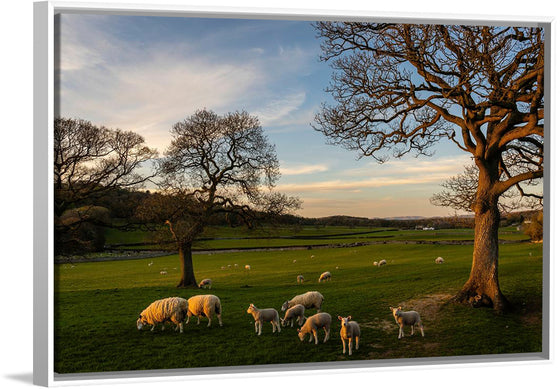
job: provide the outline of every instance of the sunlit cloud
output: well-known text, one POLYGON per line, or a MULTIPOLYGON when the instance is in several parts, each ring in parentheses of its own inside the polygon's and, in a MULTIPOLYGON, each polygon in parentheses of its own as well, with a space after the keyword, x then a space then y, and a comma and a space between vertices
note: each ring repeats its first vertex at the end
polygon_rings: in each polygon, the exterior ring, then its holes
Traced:
POLYGON ((323 164, 317 164, 313 165, 295 165, 289 166, 283 165, 280 169, 281 174, 284 176, 303 175, 317 173, 321 172, 325 172, 329 170, 327 165, 323 164))

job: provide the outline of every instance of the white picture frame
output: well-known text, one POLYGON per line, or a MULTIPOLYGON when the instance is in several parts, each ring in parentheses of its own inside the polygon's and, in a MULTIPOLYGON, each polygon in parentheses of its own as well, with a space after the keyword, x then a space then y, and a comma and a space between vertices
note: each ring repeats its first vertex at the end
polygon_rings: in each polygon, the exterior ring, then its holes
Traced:
MULTIPOLYGON (((154 15, 231 15, 235 17, 272 17, 309 18, 310 15, 329 18, 338 15, 361 18, 365 15, 359 11, 326 11, 244 8, 215 7, 176 5, 154 5, 94 3, 39 2, 34 4, 34 216, 34 379, 35 384, 45 386, 59 386, 91 384, 148 383, 171 381, 215 379, 216 370, 197 371, 192 369, 182 372, 151 371, 147 373, 129 372, 110 374, 94 374, 73 377, 68 380, 56 376, 53 370, 53 257, 53 232, 49 222, 53 217, 51 206, 53 195, 50 184, 52 180, 51 164, 52 158, 52 125, 54 117, 53 47, 54 43, 53 20, 57 12, 80 12, 85 11, 138 13, 154 15)), ((335 371, 369 377, 372 372, 385 372, 386 378, 398 368, 409 368, 427 379, 434 374, 438 374, 436 369, 448 365, 454 366, 466 363, 471 366, 480 366, 483 370, 487 361, 493 361, 492 366, 503 366, 504 370, 515 370, 516 366, 528 363, 540 366, 549 364, 551 339, 543 339, 543 355, 529 357, 519 356, 496 358, 477 357, 440 360, 433 358, 429 361, 411 361, 392 363, 359 364, 335 371)), ((531 23, 548 26, 550 41, 554 41, 552 17, 481 16, 466 15, 464 19, 453 16, 435 15, 419 18, 415 14, 397 13, 372 13, 368 17, 383 17, 391 19, 432 22, 447 20, 457 23, 463 21, 531 23)), ((236 377, 254 377, 262 381, 272 376, 278 377, 287 372, 295 377, 305 375, 310 377, 322 375, 327 371, 337 367, 327 366, 295 366, 266 368, 256 374, 255 369, 239 368, 226 369, 218 376, 235 381, 236 377)), ((544 270, 550 282, 552 275, 550 239, 546 239, 542 254, 548 257, 550 266, 544 270)), ((548 312, 542 319, 552 324, 552 312, 548 312)), ((551 285, 545 281, 546 289, 552 299, 551 285)), ((545 196, 550 196, 550 185, 545 196)), ((552 181, 550 174, 544 180, 552 181)), ((550 142, 546 153, 550 154, 550 142)), ((553 328, 547 328, 551 334, 553 328)), ((549 223, 552 217, 548 214, 549 223)), ((551 300, 544 299, 550 304, 551 300)))

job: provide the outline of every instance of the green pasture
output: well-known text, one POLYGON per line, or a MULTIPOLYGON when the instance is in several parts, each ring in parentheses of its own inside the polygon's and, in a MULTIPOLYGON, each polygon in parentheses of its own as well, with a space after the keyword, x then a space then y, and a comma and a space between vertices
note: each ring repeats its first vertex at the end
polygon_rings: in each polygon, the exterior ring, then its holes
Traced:
MULTIPOLYGON (((194 245, 195 250, 228 249, 272 247, 309 246, 330 244, 335 245, 353 244, 362 242, 366 243, 402 241, 466 241, 473 240, 474 234, 473 229, 446 229, 426 231, 420 230, 402 230, 389 228, 355 227, 357 228, 328 226, 326 227, 307 227, 299 229, 287 228, 267 228, 255 230, 249 230, 243 227, 234 228, 218 227, 209 227, 201 237, 194 245)), ((109 228, 106 233, 106 243, 110 245, 119 244, 122 249, 157 249, 162 247, 158 244, 152 243, 155 238, 149 232, 141 231, 121 231, 109 228)), ((517 241, 528 240, 528 236, 512 227, 500 228, 499 239, 510 241, 517 241)), ((169 249, 173 249, 173 244, 165 246, 169 249)))
POLYGON ((139 312, 156 299, 172 296, 188 297, 209 292, 195 289, 177 289, 179 261, 176 255, 148 259, 55 265, 55 372, 67 373, 287 363, 510 353, 541 352, 542 345, 542 245, 529 243, 503 244, 500 249, 500 283, 503 291, 516 308, 513 312, 498 316, 490 309, 477 309, 445 302, 468 278, 471 264, 472 246, 392 243, 348 248, 197 254, 193 258, 197 279, 211 278, 214 283, 210 293, 221 297, 224 327, 219 327, 216 320, 209 329, 204 318, 200 326, 192 322, 185 326, 185 332, 180 334, 169 327, 164 331, 136 330, 135 323, 139 312), (271 324, 264 324, 262 336, 255 335, 253 318, 245 312, 250 302, 261 308, 273 307, 280 311, 282 301, 309 290, 319 290, 326 298, 322 309, 333 316, 331 339, 325 344, 316 345, 298 340, 295 328, 283 328, 282 332, 273 334, 271 324), (426 337, 422 338, 419 333, 397 340, 398 330, 389 310, 390 305, 402 305, 405 310, 415 309, 423 316, 426 337), (337 315, 350 315, 361 324, 362 335, 359 350, 350 357, 342 355, 337 315), (317 280, 320 273, 329 270, 333 281, 319 284, 317 280), (385 258, 388 266, 378 268, 371 264, 385 258), (444 265, 435 265, 434 260, 438 255, 446 259, 444 265), (296 283, 297 274, 303 274, 306 280, 302 286, 296 283), (250 271, 243 269, 247 263, 252 267, 250 271))

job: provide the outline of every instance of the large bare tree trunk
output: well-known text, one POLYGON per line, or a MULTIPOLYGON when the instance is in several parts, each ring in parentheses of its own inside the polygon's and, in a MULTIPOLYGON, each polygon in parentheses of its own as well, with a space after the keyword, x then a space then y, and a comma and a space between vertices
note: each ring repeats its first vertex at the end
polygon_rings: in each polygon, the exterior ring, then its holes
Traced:
POLYGON ((179 255, 180 263, 181 279, 177 286, 178 287, 198 287, 198 285, 195 278, 192 260, 192 242, 187 242, 179 244, 179 255))
POLYGON ((479 184, 473 209, 475 213, 475 225, 473 259, 470 276, 468 280, 455 298, 458 302, 468 302, 475 306, 492 306, 496 311, 503 312, 509 308, 509 303, 500 290, 498 275, 499 244, 498 235, 500 219, 500 213, 498 207, 498 195, 493 193, 493 187, 497 179, 496 170, 490 168, 486 164, 479 172, 479 184))

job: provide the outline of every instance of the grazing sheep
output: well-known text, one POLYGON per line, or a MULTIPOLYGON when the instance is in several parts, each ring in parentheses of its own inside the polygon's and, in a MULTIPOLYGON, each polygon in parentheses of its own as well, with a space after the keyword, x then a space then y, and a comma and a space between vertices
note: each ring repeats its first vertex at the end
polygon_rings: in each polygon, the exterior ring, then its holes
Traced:
POLYGON ((273 334, 277 328, 279 333, 281 330, 279 320, 279 315, 277 311, 273 308, 259 309, 251 303, 248 309, 247 308, 247 313, 252 315, 255 321, 255 331, 257 335, 261 335, 263 322, 269 322, 272 324, 273 334))
POLYGON ((294 258, 293 263, 296 263, 298 261, 295 259, 294 258))
POLYGON ((378 266, 378 262, 376 261, 375 261, 372 263, 374 264, 372 265, 377 267, 378 266))
POLYGON ((331 279, 331 273, 327 271, 325 272, 323 272, 320 276, 318 282, 326 281, 330 281, 331 279))
POLYGON ((403 329, 404 325, 410 325, 412 329, 411 334, 412 336, 414 333, 414 327, 417 323, 421 331, 422 337, 424 337, 424 332, 422 322, 419 313, 415 311, 411 311, 403 312, 401 306, 396 308, 390 307, 391 310, 396 322, 399 326, 399 331, 398 340, 405 335, 403 329))
POLYGON ((441 257, 439 257, 435 259, 435 263, 438 264, 442 264, 444 263, 444 259, 441 257))
POLYGON ((304 317, 305 308, 302 304, 298 304, 286 310, 284 318, 281 321, 282 326, 286 326, 289 322, 293 328, 294 319, 297 319, 297 323, 300 327, 306 318, 304 317))
POLYGON ((298 285, 299 283, 303 283, 304 282, 304 278, 303 275, 298 275, 297 277, 297 281, 298 285))
POLYGON ((381 259, 383 260, 379 261, 378 266, 380 267, 387 264, 387 261, 385 259, 381 259))
POLYGON ((322 294, 317 291, 308 291, 308 292, 294 297, 290 300, 283 303, 281 310, 284 311, 298 304, 302 304, 306 309, 314 308, 319 312, 321 311, 321 307, 324 300, 322 294))
POLYGON ((342 321, 341 322, 341 326, 340 335, 342 341, 343 347, 343 355, 346 351, 346 340, 348 343, 348 347, 349 355, 352 355, 352 345, 355 340, 355 348, 357 351, 359 347, 360 331, 360 327, 356 321, 350 321, 352 317, 351 316, 345 317, 338 316, 338 320, 342 321))
POLYGON ((199 288, 204 288, 211 289, 212 284, 212 280, 210 279, 204 279, 198 284, 199 288))
POLYGON ((211 325, 212 319, 213 314, 216 314, 220 326, 222 326, 222 321, 221 317, 222 311, 220 299, 214 295, 197 295, 188 299, 188 306, 187 319, 186 324, 188 324, 191 316, 197 316, 198 318, 197 325, 200 324, 200 317, 205 316, 208 318, 208 327, 212 326, 211 325))
POLYGON ((176 297, 170 297, 163 299, 157 300, 153 302, 145 309, 141 312, 137 320, 137 329, 141 330, 143 326, 150 324, 152 326, 151 331, 153 331, 160 322, 162 325, 162 331, 164 328, 165 322, 173 322, 176 326, 175 330, 179 329, 182 334, 183 332, 183 322, 188 310, 188 302, 184 298, 176 297))
POLYGON ((249 265, 245 265, 245 269, 248 270, 252 269, 251 268, 251 266, 249 265))
POLYGON ((167 271, 163 270, 161 272, 160 270, 160 275, 167 275, 167 271))
POLYGON ((225 270, 225 267, 223 266, 221 266, 221 270, 225 270))
POLYGON ((234 264, 234 268, 235 266, 237 269, 238 265, 239 264, 234 264))
POLYGON ((330 327, 332 319, 330 314, 322 312, 324 313, 318 313, 308 318, 307 319, 304 324, 298 331, 298 336, 302 342, 306 334, 310 334, 309 343, 315 338, 315 344, 318 345, 318 339, 317 335, 318 329, 323 328, 325 331, 325 337, 322 343, 325 343, 329 339, 330 331, 330 327))

